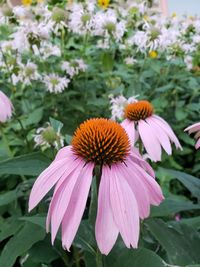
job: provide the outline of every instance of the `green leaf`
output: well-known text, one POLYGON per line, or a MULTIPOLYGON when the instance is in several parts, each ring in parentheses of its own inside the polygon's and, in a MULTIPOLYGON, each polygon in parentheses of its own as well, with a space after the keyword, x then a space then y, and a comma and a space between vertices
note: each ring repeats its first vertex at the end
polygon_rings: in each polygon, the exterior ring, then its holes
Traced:
POLYGON ((17 258, 29 250, 33 245, 34 244, 43 239, 45 235, 45 231, 41 228, 33 224, 27 223, 26 223, 23 228, 8 241, 3 250, 0 257, 0 266, 9 267, 13 267, 14 264, 17 258))
MULTIPOLYGON (((94 235, 94 232, 90 223, 88 220, 83 220, 80 225, 77 233, 74 240, 73 245, 77 247, 87 251, 95 255, 96 251, 96 243, 94 235)), ((31 216, 29 217, 21 217, 20 219, 25 221, 30 222, 37 225, 44 229, 45 229, 45 223, 46 217, 42 216, 31 216)), ((61 239, 60 235, 59 234, 56 238, 61 239)))
POLYGON ((62 130, 63 124, 63 123, 50 117, 49 119, 50 121, 51 126, 52 126, 55 131, 56 132, 60 132, 61 128, 62 130))
POLYGON ((184 266, 188 264, 196 264, 200 262, 200 255, 199 251, 200 239, 200 234, 193 228, 183 224, 181 224, 176 227, 170 223, 166 224, 163 220, 159 219, 150 219, 144 223, 148 226, 150 231, 162 246, 166 250, 169 261, 172 264, 179 264, 184 266))
POLYGON ((191 175, 184 173, 185 172, 176 171, 168 169, 163 169, 163 171, 177 179, 191 192, 193 196, 199 199, 200 199, 200 179, 197 178, 191 175))
POLYGON ((45 222, 46 218, 45 216, 37 215, 39 216, 35 216, 25 217, 25 216, 20 218, 20 220, 23 220, 34 224, 41 227, 41 228, 45 229, 45 222))
POLYGON ((77 247, 89 252, 94 255, 96 255, 96 243, 94 235, 94 230, 91 225, 89 221, 87 220, 83 220, 80 225, 74 241, 73 244, 74 245, 77 247))
POLYGON ((102 58, 102 63, 104 72, 105 71, 112 71, 114 63, 113 57, 110 51, 110 54, 109 52, 105 53, 107 52, 103 53, 102 58))
POLYGON ((40 241, 35 244, 29 251, 29 256, 33 262, 40 263, 38 262, 46 263, 50 263, 54 260, 59 257, 59 254, 57 253, 55 248, 51 245, 51 240, 50 242, 49 238, 46 238, 42 241, 40 241))
POLYGON ((143 248, 139 249, 130 249, 124 248, 122 249, 114 249, 106 258, 106 266, 122 267, 148 267, 146 266, 153 267, 166 267, 167 265, 157 254, 152 251, 143 248))
POLYGON ((40 153, 33 153, 25 155, 16 157, 3 161, 0 162, 0 175, 5 174, 23 175, 32 176, 36 176, 40 174, 49 164, 50 160, 42 154, 40 153))
POLYGON ((196 229, 200 229, 200 216, 197 217, 184 219, 182 219, 178 222, 181 224, 186 224, 186 225, 194 227, 196 229))
POLYGON ((42 108, 38 108, 34 110, 27 115, 27 118, 23 119, 22 122, 24 127, 26 127, 30 125, 39 123, 43 116, 43 106, 42 108))
POLYGON ((12 202, 21 196, 23 196, 23 193, 18 189, 16 189, 11 191, 5 192, 7 193, 0 194, 0 206, 6 205, 12 202))
POLYGON ((180 200, 175 200, 167 198, 158 206, 152 206, 151 209, 151 217, 159 217, 170 216, 181 211, 194 210, 200 210, 200 205, 196 204, 191 203, 193 202, 180 200))
POLYGON ((0 237, 0 242, 9 237, 13 235, 22 227, 23 223, 24 222, 19 221, 16 217, 11 218, 6 220, 5 221, 1 226, 0 237))

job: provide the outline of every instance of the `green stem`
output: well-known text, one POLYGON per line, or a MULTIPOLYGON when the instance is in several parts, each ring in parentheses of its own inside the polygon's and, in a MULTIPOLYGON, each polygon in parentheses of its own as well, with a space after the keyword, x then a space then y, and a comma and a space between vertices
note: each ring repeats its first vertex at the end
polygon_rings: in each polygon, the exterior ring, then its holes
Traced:
POLYGON ((0 125, 0 131, 2 138, 4 144, 6 149, 7 153, 9 156, 10 157, 12 158, 13 156, 13 154, 10 148, 9 143, 9 142, 6 135, 4 134, 3 129, 0 125))
POLYGON ((97 249, 96 258, 96 266, 99 267, 103 267, 103 257, 99 249, 97 249))

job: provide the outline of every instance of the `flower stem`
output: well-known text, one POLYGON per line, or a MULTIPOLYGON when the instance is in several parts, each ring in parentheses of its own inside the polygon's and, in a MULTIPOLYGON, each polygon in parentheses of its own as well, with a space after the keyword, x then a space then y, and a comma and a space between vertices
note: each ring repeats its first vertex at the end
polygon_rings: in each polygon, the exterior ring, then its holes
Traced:
POLYGON ((97 247, 96 260, 96 266, 99 267, 103 267, 103 257, 99 249, 97 247))
POLYGON ((0 125, 0 131, 2 138, 4 144, 7 151, 8 156, 11 158, 13 157, 13 154, 10 148, 8 139, 7 138, 6 134, 4 134, 3 129, 0 125))

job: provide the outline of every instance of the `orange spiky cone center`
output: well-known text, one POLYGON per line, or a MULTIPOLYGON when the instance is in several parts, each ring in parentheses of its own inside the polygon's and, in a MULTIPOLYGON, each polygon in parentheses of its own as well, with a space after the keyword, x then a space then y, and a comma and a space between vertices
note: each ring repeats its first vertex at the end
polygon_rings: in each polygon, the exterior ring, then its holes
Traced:
POLYGON ((138 121, 142 119, 144 120, 149 117, 153 114, 153 106, 149 102, 145 100, 142 100, 137 102, 128 104, 125 109, 125 118, 126 118, 133 121, 138 121))
POLYGON ((81 124, 77 130, 76 130, 72 139, 72 146, 74 153, 78 156, 82 157, 87 162, 93 162, 97 165, 107 165, 111 166, 113 163, 122 162, 127 158, 125 157, 129 154, 130 146, 129 139, 125 131, 121 125, 111 120, 106 119, 102 118, 92 119, 88 120, 81 124))

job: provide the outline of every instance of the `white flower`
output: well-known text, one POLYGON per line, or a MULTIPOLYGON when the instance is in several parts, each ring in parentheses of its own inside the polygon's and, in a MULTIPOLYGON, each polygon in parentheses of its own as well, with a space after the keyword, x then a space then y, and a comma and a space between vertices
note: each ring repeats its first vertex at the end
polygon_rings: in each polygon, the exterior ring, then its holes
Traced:
POLYGON ((188 70, 191 70, 193 67, 193 59, 190 55, 186 55, 188 56, 185 56, 184 61, 186 65, 188 70))
POLYGON ((127 104, 137 102, 137 96, 134 96, 127 99, 123 96, 122 95, 115 97, 111 96, 110 99, 111 108, 110 106, 112 117, 111 115, 111 119, 116 120, 118 119, 121 120, 124 118, 124 109, 127 104))
POLYGON ((15 86, 18 82, 21 82, 26 85, 30 85, 32 81, 36 80, 40 80, 41 79, 41 75, 38 73, 38 69, 37 65, 31 62, 28 62, 25 66, 24 64, 20 62, 18 66, 20 68, 18 73, 17 75, 13 73, 12 76, 12 81, 15 86))
POLYGON ((130 57, 126 57, 124 60, 124 62, 128 65, 134 65, 135 62, 136 64, 137 60, 132 57, 128 56, 130 57))
POLYGON ((48 121, 46 124, 46 127, 41 127, 36 130, 36 134, 32 137, 34 137, 35 147, 41 146, 42 150, 48 149, 47 148, 52 146, 56 148, 57 150, 64 146, 64 138, 61 134, 60 131, 61 129, 59 128, 56 132, 50 124, 48 121))
POLYGON ((108 36, 112 36, 118 41, 120 41, 124 34, 126 30, 125 23, 125 21, 121 20, 119 23, 118 20, 117 15, 115 11, 111 9, 108 9, 108 10, 104 12, 102 11, 97 12, 93 17, 92 21, 93 25, 93 29, 92 34, 96 36, 102 36, 108 38, 108 36))
POLYGON ((61 57, 61 51, 59 47, 55 45, 53 45, 50 43, 44 43, 39 50, 40 51, 40 55, 42 55, 43 59, 46 59, 51 56, 61 57))
POLYGON ((89 5, 89 9, 88 10, 84 10, 83 5, 80 3, 73 3, 73 4, 71 7, 71 12, 69 16, 69 25, 68 23, 69 28, 72 32, 77 33, 81 35, 85 35, 87 32, 91 32, 92 24, 91 18, 92 16, 91 12, 93 12, 93 8, 89 5))
POLYGON ((61 67, 63 71, 67 71, 66 72, 71 78, 75 75, 79 74, 80 71, 86 71, 87 67, 87 66, 83 60, 81 59, 75 59, 73 60, 69 62, 70 61, 65 61, 63 62, 61 67))
POLYGON ((52 74, 48 75, 45 75, 43 81, 46 86, 47 90, 51 93, 61 93, 66 88, 67 88, 70 81, 70 80, 64 77, 61 77, 56 74, 52 74))

